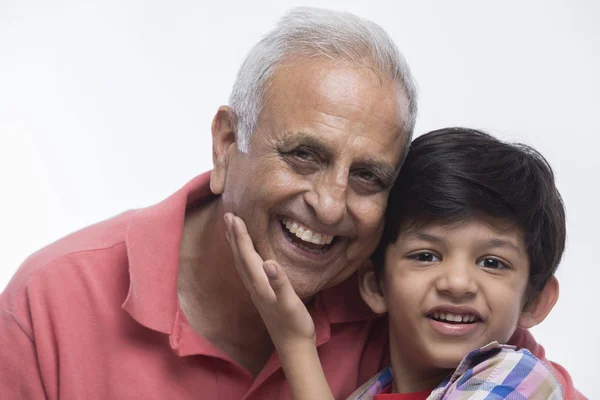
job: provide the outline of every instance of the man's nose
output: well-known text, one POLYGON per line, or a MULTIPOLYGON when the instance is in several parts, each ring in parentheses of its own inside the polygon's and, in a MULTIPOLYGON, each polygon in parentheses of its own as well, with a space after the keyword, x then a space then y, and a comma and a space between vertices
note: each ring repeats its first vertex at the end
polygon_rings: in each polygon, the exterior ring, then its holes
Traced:
POLYGON ((315 176, 312 189, 305 194, 305 201, 311 206, 319 220, 323 223, 329 225, 333 225, 341 221, 347 212, 348 184, 349 174, 345 171, 335 170, 331 170, 315 176))
POLYGON ((466 297, 474 295, 477 291, 477 284, 474 275, 476 266, 471 264, 465 260, 446 260, 436 281, 436 288, 439 292, 456 297, 466 297))

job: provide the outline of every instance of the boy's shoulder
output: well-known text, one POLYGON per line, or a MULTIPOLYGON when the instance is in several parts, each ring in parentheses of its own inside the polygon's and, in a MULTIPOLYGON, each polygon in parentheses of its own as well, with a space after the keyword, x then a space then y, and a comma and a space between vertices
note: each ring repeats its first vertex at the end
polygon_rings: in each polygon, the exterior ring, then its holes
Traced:
POLYGON ((502 345, 497 342, 493 342, 469 353, 461 362, 454 372, 432 392, 431 399, 453 398, 457 399, 466 398, 476 394, 486 394, 495 395, 499 398, 532 399, 563 399, 562 387, 550 368, 527 349, 521 349, 517 350, 515 346, 502 345))
MULTIPOLYGON (((436 388, 432 392, 428 399, 432 400, 443 399, 466 399, 475 397, 490 398, 539 399, 564 399, 562 387, 550 368, 527 349, 518 349, 514 346, 502 345, 497 342, 493 342, 466 355, 456 369, 436 388)), ((393 374, 391 367, 387 367, 364 384, 351 395, 347 400, 367 400, 372 399, 386 387, 391 384, 393 374)))

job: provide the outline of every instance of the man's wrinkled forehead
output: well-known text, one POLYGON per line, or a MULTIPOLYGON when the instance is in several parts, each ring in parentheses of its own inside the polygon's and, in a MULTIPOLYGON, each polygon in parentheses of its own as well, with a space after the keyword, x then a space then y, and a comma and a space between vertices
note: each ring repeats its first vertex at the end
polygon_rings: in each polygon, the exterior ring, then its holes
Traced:
POLYGON ((299 102, 304 98, 298 94, 309 91, 318 92, 320 96, 311 96, 311 103, 303 105, 310 107, 321 108, 326 112, 331 112, 332 117, 343 118, 356 121, 367 113, 378 119, 387 126, 390 131, 404 133, 405 127, 410 117, 409 103, 405 89, 400 81, 382 77, 380 73, 368 66, 362 66, 340 61, 319 59, 292 60, 278 67, 270 78, 264 101, 264 107, 281 107, 293 105, 299 102), (340 106, 349 106, 343 109, 343 114, 339 116, 340 106), (362 107, 355 107, 358 103, 362 107))

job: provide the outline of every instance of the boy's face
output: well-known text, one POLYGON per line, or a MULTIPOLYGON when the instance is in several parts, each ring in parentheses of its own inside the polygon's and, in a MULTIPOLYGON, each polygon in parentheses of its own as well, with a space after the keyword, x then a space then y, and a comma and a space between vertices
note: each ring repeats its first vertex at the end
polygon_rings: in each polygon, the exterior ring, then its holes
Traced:
POLYGON ((407 357, 404 361, 429 367, 454 368, 467 353, 492 341, 506 343, 517 327, 523 308, 529 273, 529 259, 523 239, 523 232, 514 223, 489 217, 479 216, 454 225, 434 224, 402 230, 396 242, 389 247, 386 254, 383 278, 381 284, 381 306, 388 310, 390 325, 392 359, 407 357))

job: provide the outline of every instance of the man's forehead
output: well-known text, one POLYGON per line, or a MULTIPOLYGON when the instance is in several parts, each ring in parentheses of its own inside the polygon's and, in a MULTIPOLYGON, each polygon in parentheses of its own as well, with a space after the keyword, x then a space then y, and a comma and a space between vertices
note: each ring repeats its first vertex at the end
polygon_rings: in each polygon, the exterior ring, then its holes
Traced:
POLYGON ((314 59, 300 59, 277 68, 271 77, 265 99, 265 108, 272 108, 280 112, 281 108, 302 105, 306 109, 317 108, 326 112, 332 116, 356 121, 364 118, 365 114, 381 123, 386 124, 390 130, 403 129, 409 114, 409 103, 403 86, 399 81, 388 79, 382 80, 381 76, 370 68, 332 60, 314 59))

